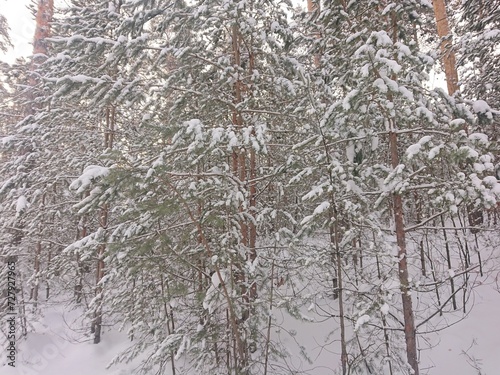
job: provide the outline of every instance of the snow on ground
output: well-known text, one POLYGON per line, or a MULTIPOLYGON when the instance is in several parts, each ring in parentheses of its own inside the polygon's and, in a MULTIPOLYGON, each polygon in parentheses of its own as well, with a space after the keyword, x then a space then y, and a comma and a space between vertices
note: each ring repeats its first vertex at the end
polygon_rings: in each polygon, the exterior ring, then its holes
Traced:
MULTIPOLYGON (((448 314, 443 318, 449 323, 460 322, 435 334, 430 335, 428 344, 421 339, 420 365, 422 375, 500 375, 500 327, 498 323, 500 315, 500 275, 498 246, 490 246, 491 253, 485 266, 488 276, 481 277, 476 273, 474 277, 475 288, 466 306, 473 306, 472 310, 466 318, 460 321, 460 312, 448 314)), ((63 305, 57 305, 48 309, 32 328, 37 333, 30 333, 26 341, 19 341, 15 369, 5 365, 6 350, 2 351, 0 366, 0 375, 131 375, 138 374, 140 359, 128 364, 121 364, 105 369, 111 360, 131 344, 126 335, 111 329, 104 331, 101 344, 93 345, 90 335, 85 337, 85 327, 79 330, 75 328, 79 326, 79 311, 65 311, 63 305)), ((273 309, 274 327, 280 326, 285 328, 273 331, 274 338, 286 348, 292 356, 285 366, 309 375, 333 375, 339 367, 339 347, 334 337, 328 337, 329 333, 336 330, 336 322, 330 319, 320 322, 312 306, 303 310, 303 321, 297 321, 282 309, 273 309), (299 345, 306 347, 312 364, 308 363, 300 354, 299 345), (291 330, 295 331, 295 336, 287 334, 291 330), (318 323, 307 323, 308 319, 318 323)), ((163 375, 170 375, 168 368, 163 375)))
POLYGON ((76 318, 77 312, 65 312, 59 306, 46 311, 40 323, 35 324, 36 333, 30 333, 26 341, 17 342, 18 351, 15 368, 7 366, 0 367, 0 374, 5 375, 103 375, 132 375, 137 364, 119 365, 107 370, 107 365, 117 354, 128 346, 129 342, 125 334, 111 331, 105 333, 103 341, 98 345, 94 345, 89 337, 85 342, 81 339, 82 334, 73 330, 72 318, 76 318))
MULTIPOLYGON (((102 344, 94 345, 91 340, 77 342, 76 338, 81 337, 81 333, 73 331, 69 326, 76 313, 67 313, 56 307, 47 312, 40 323, 35 326, 37 333, 30 333, 27 341, 18 343, 20 349, 14 369, 7 366, 1 367, 0 374, 5 375, 130 375, 137 373, 138 362, 130 364, 121 364, 106 370, 107 365, 116 355, 130 344, 125 334, 114 331, 104 332, 102 344)), ((422 374, 441 375, 498 375, 500 367, 500 329, 498 323, 500 315, 500 271, 474 290, 473 297, 474 308, 466 319, 434 336, 432 343, 436 347, 421 352, 421 364, 422 374)), ((295 323, 296 336, 292 338, 283 334, 283 342, 289 346, 296 355, 289 361, 289 366, 314 375, 331 375, 338 362, 338 350, 335 346, 324 347, 325 334, 334 322, 330 321, 322 324, 295 323), (295 342, 310 348, 310 357, 315 363, 311 365, 298 355, 295 342)), ((282 311, 274 311, 278 323, 284 322, 288 325, 294 324, 294 320, 282 311)))
POLYGON ((500 327, 499 323, 500 311, 500 272, 490 277, 484 284, 477 287, 473 293, 473 299, 470 303, 475 304, 469 316, 464 320, 440 333, 433 343, 437 345, 432 349, 421 354, 422 370, 427 369, 428 374, 478 375, 500 375, 500 327))

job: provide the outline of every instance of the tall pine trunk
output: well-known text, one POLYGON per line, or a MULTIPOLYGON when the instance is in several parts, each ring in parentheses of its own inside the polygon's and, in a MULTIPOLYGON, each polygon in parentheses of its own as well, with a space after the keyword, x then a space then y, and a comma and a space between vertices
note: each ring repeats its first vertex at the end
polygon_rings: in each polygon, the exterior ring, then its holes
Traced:
MULTIPOLYGON (((398 250, 398 256, 399 260, 398 267, 398 271, 403 308, 404 324, 404 330, 406 346, 407 359, 414 372, 413 375, 419 375, 415 320, 413 311, 411 294, 409 284, 409 278, 406 243, 404 223, 403 202, 401 195, 394 192, 392 200, 398 250)), ((393 168, 397 168, 399 164, 399 158, 397 148, 397 134, 394 128, 394 124, 391 119, 390 145, 391 163, 393 168)))
MULTIPOLYGON (((54 5, 52 0, 39 0, 38 3, 36 17, 36 24, 33 45, 33 54, 34 56, 31 67, 32 73, 29 80, 30 87, 28 94, 29 103, 27 109, 27 114, 35 115, 35 102, 34 104, 35 95, 34 90, 37 84, 34 72, 37 66, 37 61, 40 61, 40 55, 46 56, 48 51, 46 44, 46 40, 50 35, 50 22, 52 21, 54 5)), ((33 308, 36 309, 38 302, 39 286, 41 267, 42 245, 41 238, 39 238, 35 247, 34 272, 35 278, 35 282, 31 291, 31 298, 33 301, 33 308)), ((43 198, 45 205, 45 194, 43 198)))
MULTIPOLYGON (((106 248, 106 244, 102 244, 98 247, 97 254, 96 279, 96 289, 95 294, 98 299, 98 301, 94 317, 94 321, 92 323, 92 330, 94 334, 94 343, 97 344, 101 342, 102 324, 102 317, 103 311, 102 307, 103 303, 103 293, 104 291, 101 283, 105 273, 104 255, 106 248)), ((114 138, 116 109, 113 105, 106 108, 105 122, 106 126, 104 134, 104 149, 113 149, 114 138)), ((108 228, 109 216, 109 208, 107 204, 105 204, 101 207, 100 220, 100 227, 104 229, 108 228)))
POLYGON ((54 9, 54 5, 53 0, 39 0, 38 2, 36 16, 36 23, 33 44, 33 59, 31 63, 31 69, 32 73, 29 78, 29 84, 31 88, 28 95, 30 104, 28 106, 27 110, 30 114, 34 114, 35 110, 33 100, 35 99, 34 88, 37 85, 38 81, 35 74, 33 74, 40 62, 43 61, 43 57, 47 56, 48 52, 46 39, 50 36, 50 24, 52 21, 54 9))
POLYGON ((46 54, 47 52, 46 40, 50 35, 50 22, 52 21, 54 6, 53 0, 39 0, 37 9, 36 18, 36 26, 34 38, 33 49, 33 54, 46 54))
POLYGON ((446 8, 445 0, 433 0, 433 4, 438 36, 441 40, 440 46, 442 54, 442 60, 445 72, 449 96, 452 95, 459 90, 458 83, 458 75, 456 67, 456 59, 455 54, 452 48, 452 43, 446 8))
MULTIPOLYGON (((407 361, 413 371, 413 375, 419 375, 418 354, 416 336, 416 328, 410 288, 407 251, 406 244, 406 237, 404 221, 404 215, 403 200, 400 192, 394 192, 392 196, 392 204, 396 235, 396 239, 398 250, 398 272, 402 302, 404 323, 404 331, 406 347, 407 361)), ((396 169, 399 165, 397 126, 393 118, 388 119, 389 139, 389 148, 392 168, 396 169)), ((391 16, 392 32, 393 43, 398 43, 398 21, 394 11, 391 16)), ((395 75, 392 79, 396 80, 395 75)))
MULTIPOLYGON (((307 10, 310 15, 314 13, 315 12, 319 12, 320 10, 320 5, 319 0, 307 0, 307 10)), ((320 54, 316 53, 314 56, 314 66, 318 69, 320 65, 320 61, 321 57, 320 54)), ((314 35, 317 39, 320 37, 319 33, 315 32, 314 35)))
MULTIPOLYGON (((247 285, 247 278, 242 264, 235 264, 237 271, 237 281, 240 286, 243 305, 242 317, 237 317, 229 312, 228 318, 238 320, 232 323, 234 340, 235 344, 234 349, 234 360, 235 370, 242 369, 247 366, 247 351, 246 344, 240 335, 238 325, 249 317, 249 298, 247 285)), ((247 181, 246 162, 246 153, 243 147, 238 148, 237 146, 232 149, 232 167, 233 175, 238 178, 243 185, 247 181)), ((243 91, 243 83, 239 77, 234 84, 233 89, 233 99, 232 122, 237 131, 241 130, 243 126, 243 118, 237 107, 242 101, 243 91)), ((241 38, 237 23, 232 25, 231 34, 231 44, 234 64, 237 69, 241 66, 241 38)), ((248 226, 242 214, 240 218, 241 238, 241 245, 248 249, 249 239, 248 226)), ((239 213, 243 214, 243 204, 240 204, 239 213)))

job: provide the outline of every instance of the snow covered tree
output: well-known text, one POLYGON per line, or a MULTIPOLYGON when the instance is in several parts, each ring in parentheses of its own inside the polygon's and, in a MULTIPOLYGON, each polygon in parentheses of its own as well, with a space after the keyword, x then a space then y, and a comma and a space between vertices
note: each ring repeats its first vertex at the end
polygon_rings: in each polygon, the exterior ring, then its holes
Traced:
MULTIPOLYGON (((259 0, 148 1, 73 0, 69 7, 57 11, 42 53, 37 52, 30 96, 16 104, 32 110, 2 138, 2 227, 8 230, 0 238, 8 253, 29 254, 23 262, 36 268, 27 284, 34 291, 44 281, 50 294, 83 311, 85 331, 97 345, 103 338, 105 324, 127 330, 132 345, 113 360, 120 362, 143 356, 143 373, 286 374, 300 370, 288 361, 292 353, 282 339, 290 330, 277 316, 286 313, 301 323, 326 319, 332 324, 324 345, 340 345, 332 350, 332 367, 337 374, 419 374, 419 351, 426 348, 420 339, 437 324, 445 325, 444 313, 466 308, 471 273, 482 266, 479 251, 476 257, 463 216, 469 210, 495 206, 500 188, 493 174, 492 144, 486 135, 475 131, 478 103, 425 87, 440 55, 423 49, 421 40, 436 32, 423 23, 433 18, 431 5, 425 0, 309 2, 307 12, 294 11, 290 3, 259 0)), ((298 349, 307 360, 308 349, 298 343, 298 349)), ((43 309, 43 295, 33 299, 43 309)), ((18 66, 20 80, 26 76, 18 66)))
POLYGON ((5 52, 6 52, 9 46, 11 46, 11 43, 8 31, 9 29, 8 24, 6 18, 2 15, 0 13, 0 51, 5 52))
MULTIPOLYGON (((34 121, 36 110, 39 108, 35 100, 36 94, 40 94, 38 82, 34 77, 35 63, 28 70, 26 65, 21 60, 12 69, 11 76, 16 78, 11 81, 11 90, 16 90, 19 94, 7 106, 15 119, 15 112, 21 107, 23 111, 20 115, 28 117, 14 125, 12 119, 9 128, 9 137, 5 138, 3 144, 9 149, 6 154, 5 162, 1 166, 3 174, 6 178, 2 185, 1 190, 6 212, 15 209, 16 215, 3 220, 3 226, 9 228, 9 232, 14 232, 10 247, 16 256, 22 254, 24 260, 20 263, 20 273, 27 271, 21 267, 32 263, 32 274, 28 281, 31 285, 30 297, 33 301, 33 308, 37 309, 38 293, 41 277, 42 238, 44 229, 40 218, 44 216, 44 210, 37 210, 40 201, 42 206, 46 206, 46 195, 33 179, 40 177, 40 171, 36 162, 37 153, 41 151, 37 147, 36 140, 31 137, 36 131, 38 124, 34 121), (27 82, 22 82, 23 76, 22 71, 27 77, 27 82), (22 89, 15 85, 25 84, 22 89)), ((49 25, 52 9, 52 3, 43 1, 39 5, 38 29, 35 34, 34 45, 34 54, 46 53, 43 43, 49 32, 49 25)))
POLYGON ((314 134, 297 149, 301 155, 309 155, 308 146, 315 150, 317 165, 307 167, 298 174, 297 178, 307 175, 317 176, 309 193, 302 199, 316 202, 316 207, 302 220, 303 234, 315 233, 318 227, 328 227, 329 236, 322 252, 317 255, 318 263, 330 265, 330 289, 337 289, 338 305, 328 306, 326 315, 336 316, 340 329, 340 361, 343 374, 390 371, 390 373, 418 374, 418 331, 427 321, 428 305, 415 304, 425 289, 418 286, 421 273, 420 255, 417 251, 423 227, 443 215, 446 219, 456 214, 458 208, 469 204, 491 206, 497 201, 498 185, 491 178, 493 167, 487 136, 475 133, 468 135, 463 129, 465 123, 474 123, 474 117, 464 104, 457 103, 441 90, 428 90, 423 86, 435 62, 436 56, 420 50, 415 30, 419 25, 421 12, 429 12, 429 3, 422 1, 385 2, 361 1, 355 2, 333 1, 327 3, 313 22, 320 27, 320 40, 315 44, 321 53, 320 68, 310 72, 308 103, 302 110, 310 116, 314 134), (417 195, 433 202, 413 211, 411 203, 417 195), (382 338, 375 344, 371 341, 374 337, 382 338), (406 348, 404 356, 400 351, 401 346, 406 348))
POLYGON ((91 33, 97 29, 89 27, 114 16, 116 7, 97 3, 93 9, 75 6, 67 21, 67 35, 51 38, 57 54, 44 65, 46 83, 55 86, 51 99, 52 110, 45 120, 50 124, 70 123, 70 118, 82 119, 81 111, 72 108, 68 112, 60 103, 89 103, 88 114, 100 113, 96 108, 120 103, 120 115, 125 119, 114 129, 115 149, 99 156, 101 162, 88 165, 70 187, 79 194, 90 192, 77 207, 81 215, 89 215, 105 204, 112 208, 113 222, 105 227, 87 227, 86 236, 68 247, 63 254, 80 254, 83 258, 91 256, 102 245, 110 273, 100 281, 106 300, 106 311, 113 310, 120 321, 122 312, 135 307, 124 317, 136 344, 128 354, 133 356, 146 349, 155 354, 145 365, 165 364, 186 352, 193 364, 225 373, 243 373, 265 366, 253 352, 265 347, 277 354, 262 333, 268 325, 266 294, 259 292, 267 289, 275 281, 266 277, 275 256, 263 238, 258 240, 258 232, 268 233, 271 229, 268 219, 276 211, 257 200, 257 189, 267 193, 283 166, 268 163, 275 157, 266 146, 272 134, 286 134, 281 118, 295 119, 287 113, 293 106, 294 88, 290 80, 298 76, 296 64, 284 54, 291 45, 284 5, 224 3, 199 4, 134 2, 122 4, 119 24, 106 23, 112 33, 107 39, 91 33), (71 16, 80 21, 74 27, 68 26, 71 16), (208 339, 213 352, 202 350, 208 339), (169 325, 166 331, 154 327, 163 326, 166 319, 169 325), (155 312, 148 313, 147 306, 155 307, 155 312), (116 77, 101 74, 115 71, 116 77), (190 275, 186 281, 176 275, 190 275), (160 285, 160 289, 150 289, 150 285, 160 285))
POLYGON ((485 0, 487 1, 468 0, 462 2, 460 10, 462 16, 458 24, 457 32, 459 36, 458 50, 460 54, 461 78, 462 95, 475 102, 473 109, 479 115, 478 130, 486 132, 493 140, 498 141, 498 119, 500 104, 499 95, 500 85, 499 74, 498 53, 500 42, 500 7, 496 1, 485 0))
MULTIPOLYGON (((41 68, 44 74, 43 78, 50 94, 48 100, 52 109, 44 115, 45 131, 53 130, 51 142, 67 145, 64 160, 68 161, 65 166, 67 178, 73 178, 83 171, 89 174, 88 181, 74 189, 80 197, 85 198, 92 194, 87 188, 91 181, 100 176, 99 172, 106 171, 110 163, 109 156, 113 151, 120 125, 127 117, 122 114, 120 105, 127 97, 118 98, 120 83, 122 79, 116 75, 121 65, 108 66, 106 57, 113 52, 115 32, 121 20, 119 7, 110 2, 97 1, 85 6, 77 2, 62 12, 54 24, 58 32, 50 41, 53 51, 53 57, 49 58, 41 68)), ((103 312, 103 288, 102 284, 105 274, 104 250, 106 246, 104 236, 85 252, 62 252, 57 266, 70 272, 67 276, 74 275, 70 284, 74 289, 77 303, 84 301, 89 307, 88 313, 91 318, 91 331, 94 335, 94 342, 99 343, 101 339, 103 312)), ((102 202, 87 212, 75 215, 72 221, 76 228, 76 240, 85 241, 88 235, 96 231, 104 232, 112 219, 109 204, 102 202)), ((73 205, 75 201, 65 203, 73 205)))

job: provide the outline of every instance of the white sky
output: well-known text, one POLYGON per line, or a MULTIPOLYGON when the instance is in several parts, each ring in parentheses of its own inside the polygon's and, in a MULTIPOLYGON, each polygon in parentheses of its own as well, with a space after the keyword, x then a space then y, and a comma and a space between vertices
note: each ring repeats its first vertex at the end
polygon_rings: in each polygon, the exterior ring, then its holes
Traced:
POLYGON ((31 0, 0 0, 0 14, 4 15, 7 19, 10 28, 9 32, 13 46, 6 54, 0 53, 0 60, 1 60, 11 63, 18 57, 31 55, 32 51, 32 43, 35 27, 35 22, 27 7, 31 0))

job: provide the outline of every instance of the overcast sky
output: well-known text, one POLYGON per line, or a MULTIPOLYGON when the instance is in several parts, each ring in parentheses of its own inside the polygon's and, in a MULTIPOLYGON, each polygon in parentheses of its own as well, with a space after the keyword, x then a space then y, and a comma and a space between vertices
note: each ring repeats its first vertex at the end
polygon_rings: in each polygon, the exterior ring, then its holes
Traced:
POLYGON ((0 51, 0 59, 7 62, 13 62, 17 57, 30 55, 32 52, 32 42, 34 34, 35 22, 26 6, 30 3, 30 0, 0 0, 0 13, 4 15, 7 19, 9 24, 10 30, 9 34, 14 48, 9 50, 7 54, 2 54, 0 51))

